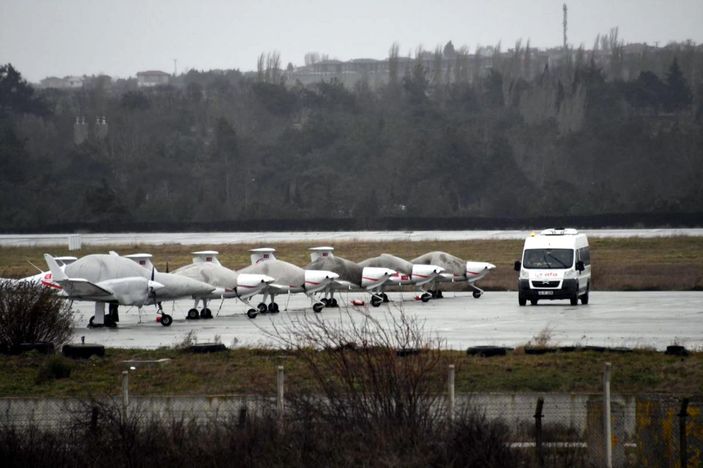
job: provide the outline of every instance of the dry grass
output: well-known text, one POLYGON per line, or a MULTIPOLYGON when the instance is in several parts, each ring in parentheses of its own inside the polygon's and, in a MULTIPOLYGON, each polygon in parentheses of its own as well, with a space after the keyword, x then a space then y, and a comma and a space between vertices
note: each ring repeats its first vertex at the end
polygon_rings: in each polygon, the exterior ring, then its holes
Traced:
MULTIPOLYGON (((130 379, 130 390, 136 395, 166 395, 275 394, 276 367, 283 364, 286 370, 286 384, 291 391, 312 389, 311 379, 304 361, 297 353, 258 349, 236 349, 208 355, 187 353, 175 350, 138 350, 108 349, 104 359, 75 360, 70 377, 36 384, 37 372, 51 357, 31 353, 21 356, 6 356, 0 359, 0 397, 15 396, 79 396, 119 394, 119 375, 126 367, 124 360, 171 358, 171 362, 161 367, 138 368, 130 379)), ((636 350, 631 353, 576 352, 535 355, 513 353, 503 357, 483 358, 470 356, 458 351, 444 351, 442 359, 455 364, 457 369, 457 392, 518 391, 595 392, 600 390, 603 362, 611 362, 613 367, 613 391, 621 393, 666 393, 684 395, 703 393, 703 352, 695 352, 685 358, 670 356, 650 350, 636 350)), ((435 377, 442 383, 446 377, 443 370, 435 377)))
MULTIPOLYGON (((591 239, 594 289, 601 290, 703 290, 703 237, 669 237, 665 238, 591 239)), ((514 290, 516 286, 516 274, 513 270, 513 262, 521 256, 522 240, 473 240, 469 241, 426 241, 418 242, 404 241, 382 242, 335 242, 336 255, 358 261, 385 252, 410 259, 429 251, 442 250, 468 260, 490 261, 498 268, 480 283, 482 287, 489 290, 514 290)), ((146 251, 154 254, 155 265, 164 272, 167 262, 171 271, 191 261, 190 251, 209 249, 221 251, 220 261, 227 266, 236 270, 250 264, 248 249, 263 246, 259 244, 213 245, 184 246, 177 243, 159 246, 120 246, 86 247, 78 254, 104 253, 111 249, 126 254, 146 251)), ((42 255, 46 250, 57 256, 70 254, 64 249, 48 249, 44 247, 32 247, 10 248, 0 248, 0 276, 19 277, 34 274, 36 269, 29 265, 28 260, 41 268, 46 268, 42 255)), ((277 256, 281 259, 303 266, 309 263, 308 243, 296 243, 275 244, 278 251, 277 256)), ((464 289, 466 285, 458 284, 455 288, 464 289)))

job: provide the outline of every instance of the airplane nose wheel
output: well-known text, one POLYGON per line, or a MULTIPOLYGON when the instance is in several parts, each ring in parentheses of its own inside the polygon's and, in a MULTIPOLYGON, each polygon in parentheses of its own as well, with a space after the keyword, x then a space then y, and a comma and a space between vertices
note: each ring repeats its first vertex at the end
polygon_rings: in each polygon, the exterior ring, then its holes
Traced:
POLYGON ((472 294, 473 294, 473 297, 477 299, 481 297, 483 293, 483 292, 478 290, 474 290, 472 294))
POLYGON ((381 296, 383 303, 388 303, 389 301, 389 299, 386 293, 382 293, 381 296))
POLYGON ((172 324, 173 320, 171 316, 168 314, 163 313, 161 316, 161 320, 160 322, 164 327, 168 327, 172 324))
POLYGON ((257 317, 258 313, 257 309, 252 308, 248 310, 247 313, 248 318, 253 319, 257 317))
POLYGON ((314 304, 313 304, 312 308, 315 313, 320 313, 325 306, 322 302, 318 302, 314 304))
POLYGON ((383 299, 381 296, 377 295, 373 295, 370 301, 372 306, 375 307, 379 307, 383 301, 383 299))
POLYGON ((428 302, 432 297, 432 294, 425 292, 420 297, 421 301, 424 303, 428 302))

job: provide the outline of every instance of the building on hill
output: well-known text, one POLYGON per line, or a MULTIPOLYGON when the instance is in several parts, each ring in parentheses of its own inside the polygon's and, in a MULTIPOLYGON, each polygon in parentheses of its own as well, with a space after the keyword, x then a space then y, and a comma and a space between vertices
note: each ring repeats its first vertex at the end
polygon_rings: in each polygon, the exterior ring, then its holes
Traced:
POLYGON ((137 72, 137 84, 139 88, 152 87, 164 85, 168 85, 170 81, 170 75, 164 72, 156 70, 152 70, 148 71, 137 72))

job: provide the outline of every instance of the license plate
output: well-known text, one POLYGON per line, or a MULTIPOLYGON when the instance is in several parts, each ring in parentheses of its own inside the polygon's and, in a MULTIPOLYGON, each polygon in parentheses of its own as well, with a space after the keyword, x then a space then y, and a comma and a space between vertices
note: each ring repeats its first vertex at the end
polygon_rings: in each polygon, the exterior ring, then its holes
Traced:
POLYGON ((554 293, 554 291, 548 290, 540 290, 542 291, 538 291, 538 295, 553 295, 554 293))

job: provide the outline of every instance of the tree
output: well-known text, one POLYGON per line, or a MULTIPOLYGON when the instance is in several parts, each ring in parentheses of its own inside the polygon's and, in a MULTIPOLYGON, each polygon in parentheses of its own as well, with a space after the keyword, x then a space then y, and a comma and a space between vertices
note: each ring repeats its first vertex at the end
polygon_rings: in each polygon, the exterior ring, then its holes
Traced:
POLYGON ((691 91, 687 83, 679 66, 676 58, 674 58, 666 77, 666 81, 668 90, 666 104, 667 110, 673 111, 685 109, 692 103, 692 96, 691 91))
POLYGON ((34 89, 23 79, 21 74, 9 63, 0 67, 0 118, 13 114, 17 114, 26 113, 44 116, 49 114, 46 104, 34 94, 34 89))

